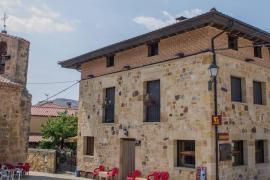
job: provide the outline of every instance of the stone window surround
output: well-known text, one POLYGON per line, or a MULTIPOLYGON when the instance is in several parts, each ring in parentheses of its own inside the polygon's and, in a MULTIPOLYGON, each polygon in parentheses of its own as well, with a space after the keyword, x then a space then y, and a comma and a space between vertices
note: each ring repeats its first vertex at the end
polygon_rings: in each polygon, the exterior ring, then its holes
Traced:
POLYGON ((268 140, 266 139, 255 139, 255 146, 254 144, 255 148, 255 154, 256 152, 256 141, 258 141, 262 140, 263 141, 264 151, 264 162, 256 163, 256 153, 254 157, 255 159, 255 163, 256 165, 267 164, 269 163, 269 159, 268 148, 268 140))
POLYGON ((196 155, 196 140, 192 139, 175 139, 177 140, 173 140, 173 158, 174 168, 182 170, 184 170, 192 171, 196 170, 196 159, 195 157, 195 162, 194 167, 183 166, 179 166, 177 161, 178 155, 176 155, 180 152, 177 151, 178 142, 181 141, 194 141, 194 148, 195 146, 194 152, 196 155))
POLYGON ((94 136, 83 136, 83 155, 87 157, 93 157, 95 153, 95 147, 94 149, 95 140, 94 136), (93 147, 92 154, 87 154, 87 140, 88 138, 92 138, 93 142, 92 149, 93 147))
POLYGON ((241 102, 239 101, 233 101, 232 98, 232 92, 230 91, 231 95, 230 93, 231 97, 231 100, 233 103, 247 103, 247 99, 246 96, 247 98, 246 89, 246 79, 243 77, 236 75, 231 74, 230 77, 230 88, 231 90, 231 84, 232 86, 231 82, 231 78, 235 77, 236 78, 240 78, 241 80, 241 92, 242 100, 241 102))
MULTIPOLYGON (((265 81, 253 79, 253 82, 260 82, 262 87, 261 86, 262 90, 262 104, 255 104, 254 101, 254 97, 253 100, 253 104, 256 105, 260 106, 265 105, 267 105, 267 92, 266 94, 267 90, 266 92, 267 87, 265 86, 267 86, 265 81)), ((253 93, 253 86, 252 88, 252 95, 253 93)))

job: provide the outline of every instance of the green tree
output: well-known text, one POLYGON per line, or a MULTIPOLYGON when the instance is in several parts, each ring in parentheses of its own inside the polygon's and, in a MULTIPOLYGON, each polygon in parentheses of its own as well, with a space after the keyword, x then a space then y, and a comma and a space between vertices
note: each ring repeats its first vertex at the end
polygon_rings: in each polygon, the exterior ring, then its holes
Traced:
MULTIPOLYGON (((77 135, 77 117, 68 115, 67 112, 62 112, 64 113, 59 113, 59 117, 49 117, 47 122, 41 126, 41 130, 43 134, 43 137, 48 140, 51 140, 51 146, 59 149, 63 149, 65 145, 65 141, 69 138, 74 137, 77 135)), ((40 147, 44 147, 44 145, 48 144, 44 142, 41 142, 40 147)))

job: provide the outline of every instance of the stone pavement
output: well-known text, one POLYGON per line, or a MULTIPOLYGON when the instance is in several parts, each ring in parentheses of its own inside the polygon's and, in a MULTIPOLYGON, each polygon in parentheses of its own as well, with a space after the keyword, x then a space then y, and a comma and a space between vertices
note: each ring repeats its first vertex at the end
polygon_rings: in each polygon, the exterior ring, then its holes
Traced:
POLYGON ((21 179, 26 180, 90 180, 90 179, 75 177, 74 175, 70 174, 54 174, 39 172, 30 172, 28 176, 26 176, 23 178, 21 179))

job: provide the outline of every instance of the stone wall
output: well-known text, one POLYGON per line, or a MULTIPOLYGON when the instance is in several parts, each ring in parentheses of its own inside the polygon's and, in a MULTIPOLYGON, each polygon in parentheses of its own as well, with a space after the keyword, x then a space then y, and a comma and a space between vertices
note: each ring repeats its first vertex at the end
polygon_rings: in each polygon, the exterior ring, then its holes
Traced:
POLYGON ((245 143, 244 148, 246 152, 244 155, 244 166, 232 167, 232 161, 225 161, 221 162, 221 176, 225 179, 259 179, 261 180, 270 178, 270 166, 269 161, 270 147, 269 143, 270 137, 270 93, 270 69, 251 63, 246 63, 239 60, 220 55, 217 57, 218 61, 218 66, 220 67, 218 83, 219 83, 218 90, 218 108, 223 116, 223 124, 220 128, 220 132, 229 133, 230 139, 228 142, 219 142, 222 143, 227 143, 236 140, 244 140, 245 143), (242 88, 244 89, 244 102, 231 102, 231 90, 230 77, 234 76, 242 78, 245 82, 242 88), (257 105, 253 103, 253 81, 258 81, 266 84, 265 90, 266 100, 266 105, 257 105), (267 140, 267 148, 266 146, 268 157, 265 157, 265 163, 259 164, 255 164, 255 140, 267 140))
POLYGON ((50 173, 55 173, 56 171, 56 150, 46 149, 29 149, 28 152, 27 158, 27 162, 30 163, 31 169, 31 171, 45 172, 50 173))
POLYGON ((213 175, 214 149, 213 132, 210 120, 211 115, 210 104, 211 94, 207 89, 207 84, 209 77, 207 70, 211 61, 211 54, 205 54, 182 59, 173 60, 168 62, 128 71, 83 81, 81 82, 80 89, 79 135, 78 144, 77 164, 80 170, 89 170, 103 163, 107 167, 118 166, 121 170, 120 157, 120 146, 122 138, 133 138, 141 141, 141 146, 136 147, 136 156, 135 160, 136 168, 142 171, 144 177, 152 171, 159 170, 168 171, 172 179, 195 179, 195 169, 183 168, 175 167, 175 158, 174 153, 176 140, 196 140, 196 166, 204 165, 209 169, 209 179, 213 175), (144 87, 145 81, 160 79, 161 89, 161 123, 143 122, 143 107, 144 87), (106 124, 102 123, 103 111, 102 107, 104 96, 103 92, 104 88, 116 86, 115 124, 106 124), (94 156, 83 156, 83 136, 94 136, 95 140, 95 152, 94 156), (128 137, 123 135, 123 127, 128 129, 129 133, 128 137))
POLYGON ((30 43, 26 40, 1 33, 0 36, 0 41, 3 41, 7 43, 7 55, 10 55, 10 59, 6 61, 5 66, 5 73, 1 74, 0 89, 0 144, 1 142, 0 151, 0 163, 10 163, 25 162, 27 153, 28 143, 29 126, 30 122, 31 96, 28 92, 26 87, 28 60, 29 47, 30 43))

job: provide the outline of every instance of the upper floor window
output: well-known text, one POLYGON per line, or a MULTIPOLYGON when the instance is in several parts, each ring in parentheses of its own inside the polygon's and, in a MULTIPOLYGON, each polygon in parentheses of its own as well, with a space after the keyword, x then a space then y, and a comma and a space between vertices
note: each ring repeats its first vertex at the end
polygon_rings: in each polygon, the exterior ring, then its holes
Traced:
POLYGON ((233 166, 237 166, 244 165, 244 144, 242 140, 236 140, 238 141, 233 141, 233 149, 232 153, 233 159, 233 166))
POLYGON ((228 38, 228 46, 229 48, 234 50, 238 50, 238 38, 234 36, 229 35, 228 38))
POLYGON ((262 82, 254 81, 253 82, 253 96, 254 104, 258 104, 261 105, 265 104, 264 99, 265 101, 265 92, 263 87, 263 83, 262 82))
POLYGON ((104 123, 114 123, 115 104, 115 87, 110 87, 112 88, 106 88, 105 91, 104 109, 105 114, 104 119, 104 123))
POLYGON ((265 161, 264 152, 265 154, 264 149, 264 140, 256 140, 255 143, 255 157, 256 163, 264 163, 265 161))
POLYGON ((146 116, 145 119, 146 122, 159 122, 160 120, 160 81, 158 80, 154 80, 156 81, 148 81, 146 85, 146 95, 144 103, 145 103, 146 116))
POLYGON ((195 166, 195 141, 193 140, 178 140, 177 143, 177 151, 176 149, 177 157, 177 164, 176 162, 177 167, 185 167, 194 168, 195 166))
POLYGON ((5 72, 5 62, 6 58, 4 56, 8 55, 7 54, 7 43, 2 41, 0 43, 0 74, 4 74, 5 72))
POLYGON ((115 66, 114 65, 114 55, 109 55, 111 56, 107 56, 106 61, 106 66, 109 67, 115 66))
POLYGON ((254 49, 254 56, 258 58, 262 58, 262 50, 261 46, 255 46, 254 49))
POLYGON ((88 137, 84 137, 84 150, 85 148, 84 152, 84 156, 85 155, 93 156, 94 154, 94 137, 92 137, 86 136, 88 137))
POLYGON ((243 102, 242 83, 242 79, 240 78, 231 76, 231 100, 237 102, 243 102))
POLYGON ((157 42, 152 42, 154 43, 149 43, 148 46, 148 57, 149 57, 153 56, 158 55, 159 51, 159 43, 157 42))

